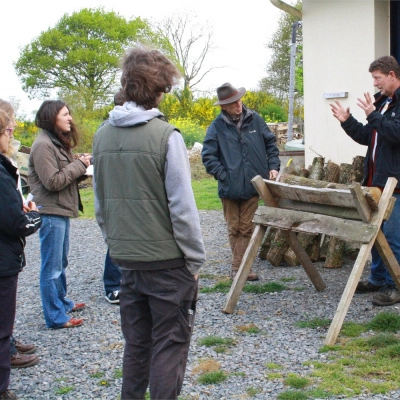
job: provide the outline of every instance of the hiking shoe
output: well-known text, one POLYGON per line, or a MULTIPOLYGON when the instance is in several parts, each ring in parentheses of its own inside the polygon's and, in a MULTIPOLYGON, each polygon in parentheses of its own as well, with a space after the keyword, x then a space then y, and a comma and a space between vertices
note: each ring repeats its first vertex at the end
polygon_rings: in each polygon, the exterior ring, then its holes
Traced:
POLYGON ((73 309, 72 307, 71 312, 73 312, 81 310, 85 308, 86 306, 86 304, 84 303, 75 303, 73 309))
POLYGON ((114 304, 118 304, 120 303, 119 294, 120 291, 119 290, 115 290, 115 291, 107 293, 105 297, 105 298, 109 303, 114 304))
POLYGON ((17 396, 11 391, 10 390, 6 390, 5 392, 0 393, 0 400, 17 400, 17 396))
POLYGON ((70 328, 77 327, 83 324, 84 320, 82 319, 72 318, 68 321, 62 326, 59 328, 70 328))
POLYGON ((39 359, 37 355, 31 354, 32 355, 25 354, 21 354, 18 352, 12 356, 11 357, 11 368, 25 368, 30 367, 36 365, 39 361, 39 359))
POLYGON ((33 344, 24 344, 18 341, 15 341, 15 347, 19 354, 30 354, 35 353, 36 349, 35 345, 33 344))
POLYGON ((373 296, 372 300, 372 304, 378 306, 388 306, 393 305, 397 303, 400 303, 400 293, 397 287, 389 286, 384 286, 377 294, 373 296))
POLYGON ((375 285, 368 281, 359 281, 356 288, 355 293, 362 293, 377 292, 384 286, 375 285))
MULTIPOLYGON (((247 281, 255 281, 259 280, 259 278, 257 274, 252 270, 251 269, 247 278, 247 281)), ((231 270, 231 279, 233 280, 236 276, 238 272, 238 270, 231 270)))

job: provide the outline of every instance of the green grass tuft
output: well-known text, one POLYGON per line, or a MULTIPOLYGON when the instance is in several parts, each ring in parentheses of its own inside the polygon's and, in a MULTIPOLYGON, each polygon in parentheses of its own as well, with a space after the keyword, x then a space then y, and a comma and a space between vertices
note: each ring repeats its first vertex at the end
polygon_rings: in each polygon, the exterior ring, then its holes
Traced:
POLYGON ((383 312, 378 314, 367 324, 367 328, 375 331, 386 332, 396 332, 400 330, 400 317, 397 313, 391 312, 383 312))
POLYGON ((302 377, 296 374, 291 373, 285 378, 284 382, 286 385, 296 389, 300 389, 305 387, 309 385, 310 383, 310 379, 305 377, 302 377))
POLYGON ((328 327, 330 325, 331 321, 332 320, 328 319, 315 318, 308 321, 300 321, 296 323, 297 326, 301 328, 310 328, 314 329, 323 327, 324 328, 328 327))
POLYGON ((227 374, 222 371, 210 371, 212 372, 207 372, 199 376, 198 380, 200 384, 208 385, 213 384, 221 383, 227 379, 227 374))

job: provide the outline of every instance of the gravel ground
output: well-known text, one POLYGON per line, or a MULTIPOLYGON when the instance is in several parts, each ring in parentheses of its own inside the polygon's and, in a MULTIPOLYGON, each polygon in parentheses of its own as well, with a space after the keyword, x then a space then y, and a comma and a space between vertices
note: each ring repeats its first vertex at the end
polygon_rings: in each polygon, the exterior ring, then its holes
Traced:
MULTIPOLYGON (((256 259, 253 269, 259 274, 261 283, 280 282, 284 278, 295 278, 283 284, 292 289, 302 288, 306 290, 291 290, 270 294, 241 294, 234 313, 228 316, 221 312, 225 302, 226 294, 214 293, 200 294, 194 334, 192 339, 187 371, 181 398, 187 400, 217 399, 221 400, 251 398, 247 393, 248 388, 259 389, 259 393, 253 397, 259 399, 276 399, 278 394, 288 389, 281 380, 268 380, 266 363, 273 362, 282 365, 284 375, 290 372, 306 375, 310 373, 312 366, 303 366, 304 361, 325 359, 326 355, 317 351, 323 344, 327 329, 301 329, 296 326, 297 321, 315 318, 332 318, 338 304, 352 266, 351 262, 339 269, 329 270, 316 265, 328 287, 322 294, 317 292, 301 267, 272 267, 267 261, 256 259), (200 361, 212 358, 219 362, 222 370, 229 374, 229 379, 217 385, 200 385, 194 372, 200 361), (236 339, 236 345, 224 353, 218 353, 207 347, 198 345, 198 339, 211 335, 236 339), (236 328, 253 323, 262 331, 257 334, 242 333, 236 328)), ((26 250, 28 265, 20 275, 17 302, 17 314, 14 333, 22 342, 35 342, 40 360, 39 365, 29 368, 12 370, 10 387, 22 399, 119 399, 123 345, 123 339, 120 328, 119 306, 107 303, 104 298, 102 276, 106 248, 95 220, 71 220, 71 240, 68 272, 69 298, 87 303, 87 308, 77 313, 86 320, 83 326, 71 329, 50 330, 46 328, 42 314, 39 289, 40 257, 38 235, 28 238, 26 250)), ((230 256, 225 223, 221 211, 199 211, 207 253, 207 261, 201 272, 208 278, 200 278, 200 287, 215 285, 215 280, 209 276, 214 275, 218 278, 227 277, 229 272, 230 256)), ((354 296, 345 321, 364 322, 383 310, 371 305, 370 294, 354 296)), ((386 395, 362 395, 352 399, 400 399, 400 390, 386 395)), ((394 305, 385 309, 398 310, 394 305)))

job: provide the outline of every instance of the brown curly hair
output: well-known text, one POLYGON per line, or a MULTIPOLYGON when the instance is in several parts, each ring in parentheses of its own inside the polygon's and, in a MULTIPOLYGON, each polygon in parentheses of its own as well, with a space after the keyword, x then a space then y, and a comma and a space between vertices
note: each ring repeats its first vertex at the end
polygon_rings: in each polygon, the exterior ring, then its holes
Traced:
POLYGON ((176 66, 163 54, 159 51, 138 46, 130 49, 125 54, 122 61, 122 73, 121 80, 122 92, 126 101, 134 101, 138 105, 142 106, 147 110, 158 106, 161 93, 168 93, 174 85, 178 83, 181 75, 176 66))
POLYGON ((394 72, 397 79, 400 79, 400 67, 398 61, 392 56, 384 56, 377 59, 370 64, 369 71, 371 73, 377 71, 379 71, 384 74, 387 75, 392 71, 394 72))

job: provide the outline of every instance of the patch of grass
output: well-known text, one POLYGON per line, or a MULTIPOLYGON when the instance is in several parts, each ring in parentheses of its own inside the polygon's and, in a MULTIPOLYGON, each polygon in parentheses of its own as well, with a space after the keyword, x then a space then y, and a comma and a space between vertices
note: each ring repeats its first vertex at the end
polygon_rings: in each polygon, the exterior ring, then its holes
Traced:
POLYGON ((282 282, 289 282, 294 281, 297 279, 294 277, 284 277, 280 279, 282 282))
POLYGON ((217 275, 209 273, 201 273, 200 278, 203 279, 211 279, 213 280, 220 279, 219 275, 217 275))
POLYGON ((262 392, 262 388, 256 388, 250 387, 246 389, 246 392, 248 395, 253 397, 262 392))
POLYGON ((400 315, 394 312, 383 312, 376 315, 370 322, 366 324, 367 329, 370 329, 375 331, 384 332, 396 332, 400 330, 400 315))
POLYGON ((205 373, 199 376, 198 381, 201 384, 207 385, 216 384, 220 383, 226 380, 228 376, 227 375, 226 373, 220 370, 218 371, 214 371, 205 373))
POLYGON ((193 368, 192 373, 193 374, 202 374, 210 372, 214 372, 220 370, 220 363, 217 361, 213 359, 207 359, 205 360, 201 360, 198 365, 193 368))
POLYGON ((356 337, 360 335, 361 333, 366 331, 367 329, 365 325, 366 324, 362 324, 353 322, 346 322, 343 324, 340 334, 349 337, 356 337))
POLYGON ((84 209, 84 213, 79 212, 79 217, 85 219, 91 219, 95 218, 94 205, 94 196, 93 189, 90 185, 89 187, 82 189, 79 190, 80 192, 81 201, 84 209))
POLYGON ((328 327, 330 325, 331 321, 332 320, 328 319, 315 318, 307 321, 300 321, 296 323, 297 326, 301 328, 310 328, 314 329, 323 327, 324 328, 328 327))
POLYGON ((290 390, 291 391, 287 391, 279 393, 277 397, 278 400, 306 400, 308 397, 306 393, 298 391, 294 391, 290 390))
POLYGON ((114 372, 114 378, 117 379, 121 379, 123 376, 122 369, 116 369, 114 372))
POLYGON ((270 372, 272 373, 267 373, 266 375, 267 379, 271 380, 275 380, 280 379, 283 377, 282 373, 274 372, 270 372))
POLYGON ((192 180, 192 188, 194 193, 196 204, 198 209, 203 210, 222 210, 222 204, 220 199, 218 196, 218 182, 213 178, 205 178, 207 179, 196 180, 192 180))
POLYGON ((206 336, 208 337, 201 338, 197 341, 199 345, 203 345, 207 347, 210 347, 218 345, 225 345, 229 346, 234 344, 234 339, 230 338, 226 338, 215 336, 206 336))
POLYGON ((268 283, 266 283, 261 285, 253 284, 246 284, 243 288, 243 292, 251 293, 255 293, 259 294, 264 293, 269 293, 280 292, 286 289, 286 287, 285 286, 278 283, 272 282, 268 283))
POLYGON ((232 283, 231 280, 222 280, 212 287, 208 287, 199 289, 200 293, 213 293, 217 292, 222 293, 228 293, 230 289, 232 283))
POLYGON ((289 373, 291 374, 288 374, 284 381, 285 385, 289 386, 296 389, 301 389, 309 385, 311 382, 309 378, 299 376, 299 375, 293 373, 289 373))
POLYGON ((233 376, 237 376, 244 377, 246 376, 246 373, 242 372, 234 372, 229 375, 233 376))
POLYGON ((90 375, 91 378, 99 378, 103 377, 105 373, 102 371, 98 371, 90 375))
POLYGON ((366 339, 366 343, 369 347, 374 348, 382 348, 394 345, 400 343, 400 338, 392 334, 382 333, 375 335, 366 339))
POLYGON ((269 369, 276 369, 280 370, 284 368, 280 365, 273 362, 269 362, 271 363, 266 363, 265 366, 269 369))
MULTIPOLYGON (((254 293, 258 294, 279 292, 288 289, 283 285, 275 282, 266 283, 261 285, 255 284, 251 284, 249 283, 244 285, 242 291, 248 293, 254 293)), ((231 287, 232 283, 231 279, 224 279, 217 283, 212 287, 201 288, 199 291, 202 293, 213 293, 217 292, 222 293, 228 293, 231 287)))
POLYGON ((75 390, 75 387, 73 386, 63 386, 56 390, 55 393, 58 395, 63 395, 75 390))
POLYGON ((251 324, 244 325, 240 325, 236 326, 236 329, 240 332, 253 334, 258 333, 261 331, 254 323, 249 323, 251 324))

